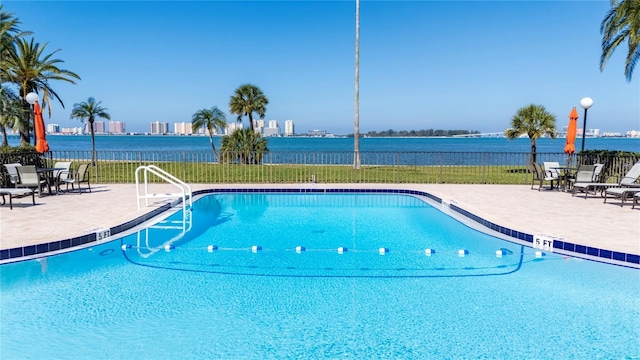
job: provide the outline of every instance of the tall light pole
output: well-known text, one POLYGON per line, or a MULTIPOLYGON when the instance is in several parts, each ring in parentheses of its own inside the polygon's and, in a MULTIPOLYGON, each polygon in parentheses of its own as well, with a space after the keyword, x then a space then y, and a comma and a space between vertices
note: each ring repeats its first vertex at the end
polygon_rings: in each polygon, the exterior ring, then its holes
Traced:
POLYGON ((593 101, 590 97, 586 97, 582 99, 581 98, 580 104, 584 111, 583 127, 582 132, 582 138, 581 153, 584 152, 585 136, 586 131, 587 115, 587 110, 593 105, 593 101))
POLYGON ((360 17, 360 1, 356 0, 356 28, 355 51, 355 105, 354 128, 354 169, 359 170, 361 165, 360 156, 359 112, 359 44, 360 22, 359 15, 360 17))
MULTIPOLYGON (((33 114, 34 130, 35 128, 35 124, 36 118, 35 120, 36 112, 35 105, 38 101, 39 99, 38 95, 34 92, 28 92, 30 93, 26 94, 25 99, 31 106, 31 113, 33 114)), ((34 144, 35 146, 37 142, 37 138, 34 133, 34 144)))

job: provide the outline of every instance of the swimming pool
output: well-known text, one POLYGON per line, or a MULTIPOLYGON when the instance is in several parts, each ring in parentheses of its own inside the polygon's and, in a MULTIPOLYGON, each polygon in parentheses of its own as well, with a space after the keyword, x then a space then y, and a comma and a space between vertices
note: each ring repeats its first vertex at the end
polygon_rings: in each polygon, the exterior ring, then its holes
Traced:
POLYGON ((639 356, 640 295, 638 270, 550 254, 537 258, 534 249, 488 236, 459 223, 418 197, 390 194, 255 194, 211 194, 196 201, 190 217, 178 212, 158 224, 109 243, 37 261, 28 261, 0 266, 2 286, 0 344, 3 358, 222 358, 227 359, 306 358, 631 358, 639 356))

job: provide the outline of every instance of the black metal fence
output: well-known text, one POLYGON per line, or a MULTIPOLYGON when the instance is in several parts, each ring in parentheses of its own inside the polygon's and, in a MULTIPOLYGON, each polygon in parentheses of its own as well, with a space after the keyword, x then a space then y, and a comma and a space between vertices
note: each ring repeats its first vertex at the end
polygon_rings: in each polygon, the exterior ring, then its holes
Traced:
MULTIPOLYGON (((91 182, 96 183, 133 183, 135 169, 141 165, 155 164, 187 182, 196 183, 298 183, 306 182, 345 183, 359 182, 372 183, 450 183, 523 184, 531 181, 529 170, 531 153, 485 152, 361 152, 361 170, 353 170, 354 152, 269 152, 261 155, 261 164, 244 164, 233 161, 220 163, 219 159, 241 159, 238 153, 221 156, 210 151, 96 151, 96 165, 91 167, 91 182)), ((584 163, 604 163, 603 178, 615 178, 624 175, 632 165, 640 160, 640 156, 595 156, 567 155, 563 153, 536 153, 536 162, 552 161, 574 166, 584 163)), ((74 170, 82 163, 92 163, 91 151, 52 151, 43 155, 28 151, 0 153, 2 164, 12 163, 33 164, 40 166, 54 166, 56 161, 72 161, 74 170)), ((0 182, 3 187, 7 186, 6 170, 3 166, 0 170, 0 182)))

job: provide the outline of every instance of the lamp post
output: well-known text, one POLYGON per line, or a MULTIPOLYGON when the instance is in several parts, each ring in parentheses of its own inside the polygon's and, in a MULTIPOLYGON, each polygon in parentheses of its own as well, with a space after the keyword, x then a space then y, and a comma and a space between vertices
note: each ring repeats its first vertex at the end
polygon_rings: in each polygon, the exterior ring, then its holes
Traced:
POLYGON ((27 94, 25 98, 27 102, 31 105, 34 105, 37 101, 38 103, 39 98, 37 94, 33 92, 31 92, 27 94))
POLYGON ((584 152, 585 136, 586 130, 587 114, 587 110, 593 105, 593 101, 590 97, 585 97, 580 100, 580 104, 584 111, 583 127, 582 132, 582 137, 581 152, 584 152))
MULTIPOLYGON (((30 92, 25 96, 25 100, 31 105, 32 116, 33 114, 34 120, 34 127, 35 125, 35 111, 34 104, 38 102, 39 98, 37 94, 34 92, 30 92)), ((34 134, 34 146, 36 141, 34 134)))

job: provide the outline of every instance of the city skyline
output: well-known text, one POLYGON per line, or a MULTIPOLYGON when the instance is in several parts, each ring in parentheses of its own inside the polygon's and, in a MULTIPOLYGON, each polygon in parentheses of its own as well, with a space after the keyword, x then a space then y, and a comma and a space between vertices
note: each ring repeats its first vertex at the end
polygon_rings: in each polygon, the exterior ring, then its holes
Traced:
MULTIPOLYGON (((141 134, 154 135, 208 135, 208 130, 203 126, 194 133, 191 122, 173 122, 171 127, 169 122, 161 122, 157 121, 149 123, 149 132, 126 132, 126 123, 118 121, 94 121, 94 132, 97 134, 120 135, 137 135, 141 134), (173 131, 169 130, 173 127, 173 131)), ((295 133, 295 122, 290 119, 284 121, 285 127, 281 128, 278 120, 270 119, 266 128, 264 120, 257 120, 254 130, 264 136, 270 137, 271 136, 334 136, 337 134, 329 133, 325 130, 315 129, 300 133, 295 133)), ((51 123, 47 125, 46 133, 51 134, 89 134, 90 131, 88 127, 89 123, 84 123, 84 127, 62 128, 59 124, 51 123)), ((616 133, 587 128, 586 136, 591 137, 605 137, 609 136, 622 137, 640 137, 640 131, 634 130, 630 130, 623 133, 616 133)), ((220 136, 227 135, 238 129, 242 129, 242 124, 237 122, 228 123, 222 134, 215 129, 214 136, 220 136)), ((479 136, 488 136, 493 137, 505 135, 500 132, 484 133, 463 135, 468 137, 479 136)), ((567 129, 567 125, 557 129, 557 136, 561 138, 565 136, 567 129)), ((577 132, 579 137, 582 133, 583 129, 578 127, 577 132)))
MULTIPOLYGON (((352 134, 354 114, 354 80, 355 4, 351 1, 317 2, 152 2, 25 2, 3 1, 4 9, 19 18, 21 31, 33 31, 36 42, 47 43, 47 53, 62 49, 53 56, 64 61, 59 68, 73 70, 83 78, 75 85, 57 82, 50 83, 65 103, 65 109, 52 102, 52 117, 44 119, 68 128, 79 122, 68 119, 73 104, 95 96, 113 117, 127 123, 131 132, 143 132, 151 121, 188 122, 197 110, 216 106, 226 113, 228 123, 237 117, 228 112, 228 101, 235 88, 247 82, 259 86, 270 100, 266 118, 294 119, 302 132, 320 128, 336 134, 352 134), (99 51, 87 51, 87 44, 99 44, 99 51), (216 14, 216 25, 212 27, 210 14, 216 14), (172 20, 172 27, 159 26, 172 20), (252 15, 257 21, 242 21, 252 15), (248 51, 237 54, 239 47, 248 51)), ((594 100, 586 127, 621 133, 640 128, 640 89, 638 75, 628 84, 623 75, 625 45, 616 52, 603 72, 599 72, 600 44, 599 25, 610 6, 608 2, 483 2, 383 2, 362 0, 361 5, 360 82, 360 132, 388 130, 457 129, 485 132, 505 130, 518 108, 534 103, 543 105, 556 116, 558 128, 566 125, 571 107, 577 107, 582 120, 581 98, 588 96, 594 100)))

